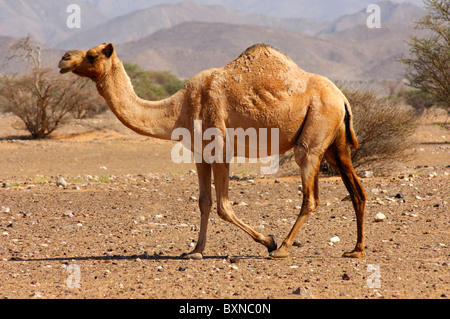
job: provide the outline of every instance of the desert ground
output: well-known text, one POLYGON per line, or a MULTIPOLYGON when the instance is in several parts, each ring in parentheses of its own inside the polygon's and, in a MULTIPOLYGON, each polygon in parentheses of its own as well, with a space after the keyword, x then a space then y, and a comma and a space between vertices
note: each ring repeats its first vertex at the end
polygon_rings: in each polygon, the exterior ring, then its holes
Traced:
MULTIPOLYGON (((342 259, 343 252, 353 249, 356 239, 356 223, 351 202, 344 200, 348 193, 339 177, 320 176, 321 204, 302 227, 287 259, 275 260, 268 258, 268 251, 238 228, 220 219, 213 208, 210 219, 207 246, 202 260, 184 260, 180 255, 193 249, 199 230, 198 188, 195 164, 176 164, 171 161, 170 153, 174 143, 139 136, 122 126, 110 113, 93 119, 72 120, 44 140, 29 140, 25 131, 14 129, 18 120, 10 114, 0 114, 0 298, 75 299, 81 298, 254 299, 342 298, 375 299, 444 299, 450 297, 450 179, 450 132, 443 126, 441 113, 427 114, 415 135, 414 157, 386 174, 360 179, 368 194, 365 223, 366 237, 365 257, 361 259, 342 259), (386 217, 381 221, 374 221, 378 212, 386 217)), ((279 244, 286 236, 297 216, 302 199, 299 176, 259 175, 260 164, 233 164, 230 185, 230 197, 237 215, 265 235, 273 234, 279 244)))

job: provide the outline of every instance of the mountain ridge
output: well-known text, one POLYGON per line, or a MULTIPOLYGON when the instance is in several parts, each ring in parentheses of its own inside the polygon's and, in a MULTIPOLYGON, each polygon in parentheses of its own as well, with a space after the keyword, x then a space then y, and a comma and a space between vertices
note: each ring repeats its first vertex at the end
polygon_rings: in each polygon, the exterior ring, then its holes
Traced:
POLYGON ((224 6, 218 5, 202 5, 196 2, 189 1, 173 4, 163 4, 132 12, 105 22, 95 27, 96 34, 93 34, 92 30, 86 30, 75 35, 59 43, 57 47, 69 47, 76 44, 85 47, 91 47, 97 43, 106 42, 114 42, 119 43, 137 40, 153 33, 159 30, 173 27, 180 23, 192 21, 201 22, 215 22, 233 24, 249 24, 284 29, 309 34, 316 33, 316 30, 320 28, 321 22, 308 19, 287 19, 277 18, 256 14, 249 14, 234 10, 224 6))
MULTIPOLYGON (((400 65, 395 63, 395 59, 403 52, 402 47, 382 46, 377 42, 386 37, 385 31, 362 28, 358 31, 367 33, 363 37, 367 39, 364 43, 350 42, 343 45, 340 38, 336 39, 329 38, 325 39, 299 34, 294 32, 251 25, 233 25, 218 23, 186 22, 171 28, 162 30, 136 41, 116 45, 118 55, 124 61, 140 65, 143 69, 162 70, 169 70, 183 78, 188 78, 205 69, 223 66, 237 57, 244 50, 255 43, 265 43, 275 46, 288 55, 302 68, 309 72, 321 74, 334 79, 347 80, 366 80, 401 77, 403 71, 400 65), (388 66, 381 71, 376 70, 380 55, 391 61, 388 66), (383 32, 384 35, 374 36, 378 32, 383 32)), ((395 26, 391 26, 389 31, 390 43, 396 43, 399 33, 407 32, 407 28, 397 31, 395 26)))
MULTIPOLYGON (((70 29, 66 23, 68 15, 67 11, 68 6, 77 2, 73 0, 36 0, 30 1, 4 0, 0 0, 0 35, 18 38, 25 37, 30 33, 38 41, 50 47, 75 33, 82 31, 79 29, 70 29)), ((82 15, 82 28, 89 29, 110 19, 111 17, 98 10, 93 6, 82 1, 78 1, 80 8, 82 15)))
MULTIPOLYGON (((87 24, 71 36, 58 35, 56 30, 51 42, 54 47, 59 47, 64 50, 89 48, 103 42, 112 42, 126 61, 140 65, 144 69, 171 71, 180 77, 187 78, 204 69, 212 67, 221 67, 235 58, 247 47, 257 42, 265 42, 278 47, 289 55, 305 70, 337 79, 361 79, 400 78, 403 73, 401 65, 395 61, 408 50, 404 42, 409 33, 408 24, 423 13, 422 8, 406 3, 399 4, 386 1, 379 2, 382 13, 382 25, 380 29, 369 29, 366 24, 368 13, 364 9, 328 22, 306 19, 288 19, 241 12, 218 5, 203 5, 192 1, 173 4, 163 4, 110 19, 105 17, 93 21, 95 27, 89 28, 87 24)), ((7 4, 11 7, 11 0, 0 0, 0 6, 7 4)), ((63 0, 58 8, 62 10, 65 4, 73 0, 63 0)), ((24 16, 32 16, 31 5, 24 16)), ((23 1, 14 5, 19 9, 23 7, 23 1)), ((4 55, 5 48, 1 48, 0 58, 4 55)), ((61 23, 61 16, 54 22, 61 23)), ((68 15, 64 11, 63 18, 68 15)), ((50 45, 36 37, 40 41, 50 45)))
MULTIPOLYGON (((313 0, 280 0, 276 1, 270 0, 194 0, 202 5, 219 5, 226 6, 232 9, 246 13, 259 14, 282 18, 305 18, 314 19, 322 21, 329 21, 337 18, 343 15, 355 13, 370 4, 379 1, 367 0, 342 0, 338 1, 332 0, 323 0, 319 1, 313 0)), ((181 0, 84 0, 100 9, 101 9, 117 16, 164 3, 177 3, 181 0)), ((397 3, 402 3, 406 2, 413 3, 418 6, 422 5, 422 0, 392 0, 397 3)))
MULTIPOLYGON (((213 22, 233 24, 247 24, 291 31, 312 36, 321 34, 338 32, 357 25, 365 25, 369 14, 363 9, 351 15, 345 15, 332 21, 326 22, 302 18, 292 19, 285 19, 255 14, 249 14, 218 5, 204 5, 191 1, 174 4, 164 4, 133 12, 110 20, 98 25, 94 28, 79 32, 59 43, 56 47, 67 48, 89 48, 99 43, 106 42, 122 43, 137 40, 162 29, 173 27, 180 23, 192 21, 199 22, 213 22)), ((412 4, 397 4, 390 1, 381 1, 379 3, 382 14, 382 23, 397 24, 401 26, 406 25, 414 18, 421 16, 424 10, 412 4)))

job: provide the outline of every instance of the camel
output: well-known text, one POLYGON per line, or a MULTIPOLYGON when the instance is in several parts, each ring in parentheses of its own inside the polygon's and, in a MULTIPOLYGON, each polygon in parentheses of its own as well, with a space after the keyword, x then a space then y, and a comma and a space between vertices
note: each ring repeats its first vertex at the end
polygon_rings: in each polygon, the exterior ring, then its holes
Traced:
POLYGON ((312 211, 320 204, 318 182, 319 166, 323 157, 338 171, 350 195, 356 215, 357 233, 356 247, 351 251, 344 253, 343 257, 359 258, 364 256, 364 221, 366 194, 358 179, 351 161, 350 150, 359 146, 353 127, 350 104, 342 92, 327 78, 304 71, 285 54, 271 45, 257 44, 247 49, 237 58, 224 67, 205 70, 194 76, 177 93, 162 101, 146 101, 137 96, 113 45, 104 43, 86 51, 78 50, 68 51, 59 62, 60 73, 70 72, 93 80, 99 93, 106 101, 112 111, 123 124, 138 134, 171 141, 172 131, 182 127, 194 132, 194 121, 201 120, 204 129, 217 127, 225 136, 227 128, 279 128, 279 155, 293 148, 296 162, 300 168, 303 198, 300 211, 294 225, 278 248, 273 236, 264 236, 236 216, 228 198, 230 163, 209 162, 203 161, 196 164, 199 186, 200 229, 197 243, 192 252, 182 254, 182 258, 201 259, 206 245, 206 236, 209 216, 212 205, 211 184, 212 174, 214 178, 218 214, 222 219, 235 225, 251 236, 253 240, 265 246, 271 258, 284 258, 289 256, 289 250, 300 228, 312 211))

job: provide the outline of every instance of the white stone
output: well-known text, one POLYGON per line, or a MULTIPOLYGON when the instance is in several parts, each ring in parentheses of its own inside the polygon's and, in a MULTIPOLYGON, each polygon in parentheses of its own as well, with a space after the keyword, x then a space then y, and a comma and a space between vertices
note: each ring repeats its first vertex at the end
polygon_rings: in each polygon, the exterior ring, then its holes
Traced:
POLYGON ((365 171, 363 172, 361 177, 364 178, 370 178, 374 176, 374 175, 373 171, 365 171))
POLYGON ((62 177, 58 179, 56 183, 57 186, 66 187, 68 186, 68 184, 62 177))
POLYGON ((376 222, 380 222, 384 220, 385 218, 386 220, 386 216, 382 213, 380 212, 376 214, 374 218, 375 223, 376 222))
POLYGON ((6 207, 2 206, 0 210, 0 213, 9 213, 10 212, 10 208, 8 207, 6 207))
POLYGON ((335 236, 331 238, 330 241, 332 243, 336 243, 340 242, 340 238, 337 236, 335 236))

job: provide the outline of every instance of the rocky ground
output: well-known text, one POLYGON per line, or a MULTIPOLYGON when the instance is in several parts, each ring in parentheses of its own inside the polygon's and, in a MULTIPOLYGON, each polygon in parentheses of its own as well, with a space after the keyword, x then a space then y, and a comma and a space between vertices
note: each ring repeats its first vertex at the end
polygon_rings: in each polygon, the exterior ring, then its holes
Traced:
MULTIPOLYGON (((362 259, 344 259, 342 253, 353 248, 356 238, 356 224, 351 202, 345 200, 347 193, 340 178, 321 176, 320 181, 321 205, 310 217, 300 231, 287 259, 271 260, 265 248, 255 243, 244 232, 220 219, 215 212, 211 213, 207 247, 203 260, 184 260, 178 256, 193 249, 198 236, 199 222, 197 175, 193 164, 176 165, 169 159, 173 143, 144 138, 127 130, 111 116, 72 122, 47 139, 37 141, 24 139, 27 133, 10 128, 17 119, 4 113, 0 118, 0 298, 210 298, 257 299, 324 298, 448 298, 450 293, 449 160, 449 132, 429 117, 420 127, 416 135, 415 157, 386 176, 361 178, 369 197, 366 215, 366 256, 362 259)), ((273 234, 279 244, 293 225, 301 204, 298 176, 259 176, 259 165, 240 164, 233 166, 233 177, 230 183, 230 197, 237 215, 264 234, 273 234)))

